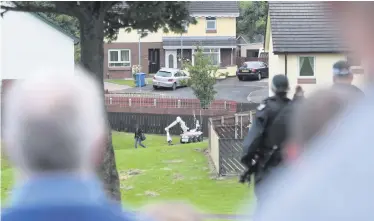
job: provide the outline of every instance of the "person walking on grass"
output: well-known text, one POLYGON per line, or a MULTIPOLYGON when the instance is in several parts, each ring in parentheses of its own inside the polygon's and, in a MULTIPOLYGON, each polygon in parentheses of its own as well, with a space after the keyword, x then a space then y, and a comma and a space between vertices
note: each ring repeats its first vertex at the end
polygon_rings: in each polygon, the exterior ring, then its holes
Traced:
POLYGON ((113 221, 136 220, 135 215, 122 209, 120 202, 113 202, 107 197, 103 187, 96 174, 97 168, 103 158, 108 131, 102 91, 96 80, 76 68, 76 73, 64 72, 60 70, 45 71, 45 74, 28 79, 16 81, 5 91, 3 131, 5 151, 16 173, 15 186, 11 193, 9 204, 6 208, 2 208, 1 217, 2 221, 44 221, 49 220, 94 221, 113 221), (54 72, 53 78, 49 77, 51 72, 54 72))
POLYGON ((141 147, 146 148, 146 146, 142 144, 142 140, 143 142, 146 138, 142 130, 137 123, 134 136, 135 142, 135 149, 137 149, 138 145, 138 143, 141 147))

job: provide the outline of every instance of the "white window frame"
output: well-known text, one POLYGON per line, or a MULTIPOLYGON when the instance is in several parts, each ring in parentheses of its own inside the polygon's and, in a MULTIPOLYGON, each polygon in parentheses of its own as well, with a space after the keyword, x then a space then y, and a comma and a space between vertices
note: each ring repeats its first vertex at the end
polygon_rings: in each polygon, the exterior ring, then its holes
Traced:
POLYGON ((217 30, 217 21, 216 17, 207 17, 206 20, 206 30, 210 31, 214 31, 217 30), (208 23, 210 22, 214 22, 214 28, 208 28, 208 23), (211 19, 214 18, 214 20, 208 20, 211 19))
POLYGON ((129 49, 109 49, 108 52, 108 67, 111 68, 116 68, 131 67, 131 50, 129 49), (128 51, 129 53, 129 61, 119 61, 115 62, 111 61, 111 57, 110 56, 111 52, 117 52, 118 54, 118 58, 121 59, 121 51, 128 51), (126 65, 120 66, 111 66, 109 65, 113 63, 117 64, 120 63, 129 63, 129 64, 127 67, 126 65))
POLYGON ((316 58, 315 56, 307 55, 301 55, 303 56, 299 56, 297 57, 298 61, 297 60, 298 68, 297 66, 298 75, 297 73, 298 78, 306 78, 310 79, 311 78, 316 78, 316 58), (312 57, 314 61, 313 64, 313 76, 301 76, 300 73, 300 67, 301 69, 300 62, 300 58, 302 58, 303 57, 312 57))
MULTIPOLYGON (((221 64, 221 52, 220 48, 202 48, 203 52, 203 54, 218 54, 218 63, 219 64, 215 65, 219 67, 221 64), (205 49, 209 49, 210 51, 211 52, 204 52, 205 49), (211 51, 213 50, 219 50, 215 52, 213 52, 211 51)), ((194 54, 196 53, 196 49, 193 49, 192 54, 192 63, 194 66, 194 54)))

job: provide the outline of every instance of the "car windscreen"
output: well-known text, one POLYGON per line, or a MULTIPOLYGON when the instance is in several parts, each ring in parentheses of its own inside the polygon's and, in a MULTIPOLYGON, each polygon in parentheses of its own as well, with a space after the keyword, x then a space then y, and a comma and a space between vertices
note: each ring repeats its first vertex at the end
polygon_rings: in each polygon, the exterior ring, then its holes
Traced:
POLYGON ((246 67, 249 68, 259 68, 260 66, 258 62, 246 62, 246 67))
POLYGON ((163 77, 171 77, 172 75, 172 73, 171 72, 163 71, 158 71, 156 74, 156 76, 163 77))

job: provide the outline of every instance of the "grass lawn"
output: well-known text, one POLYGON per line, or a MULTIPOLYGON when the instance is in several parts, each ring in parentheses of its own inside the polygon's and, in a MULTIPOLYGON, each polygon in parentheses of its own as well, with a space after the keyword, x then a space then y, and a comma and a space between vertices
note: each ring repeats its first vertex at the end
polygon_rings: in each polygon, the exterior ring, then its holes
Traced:
MULTIPOLYGON (((136 86, 134 81, 133 80, 117 79, 106 79, 105 82, 114 83, 112 84, 126 85, 131 87, 135 87, 136 86)), ((149 84, 150 83, 152 83, 152 78, 147 78, 146 77, 145 82, 149 84)))
MULTIPOLYGON (((215 214, 232 214, 243 208, 243 203, 250 203, 250 198, 253 194, 251 189, 246 185, 239 184, 237 178, 217 180, 213 178, 209 167, 207 158, 204 154, 204 149, 208 146, 207 142, 188 144, 179 144, 179 138, 174 136, 173 141, 177 144, 172 146, 167 145, 165 136, 149 135, 144 143, 148 148, 134 149, 133 134, 117 132, 113 132, 113 143, 115 150, 117 166, 120 175, 122 198, 125 205, 135 208, 139 207, 153 201, 164 200, 184 200, 193 204, 204 212, 215 214)), ((2 166, 2 200, 6 197, 7 193, 11 187, 13 182, 13 178, 12 169, 6 165, 2 166)))
POLYGON ((118 79, 109 79, 105 80, 105 82, 114 83, 112 84, 126 85, 131 87, 135 87, 135 83, 134 80, 130 80, 118 79))

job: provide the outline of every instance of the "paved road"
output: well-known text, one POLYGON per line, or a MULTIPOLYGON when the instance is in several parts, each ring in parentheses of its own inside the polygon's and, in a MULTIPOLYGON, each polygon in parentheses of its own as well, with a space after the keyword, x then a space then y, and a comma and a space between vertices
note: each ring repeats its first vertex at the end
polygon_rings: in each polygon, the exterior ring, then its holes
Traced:
MULTIPOLYGON (((248 102, 248 100, 250 93, 258 90, 267 91, 268 85, 268 79, 264 79, 260 81, 239 81, 236 77, 232 77, 221 81, 216 84, 215 88, 217 92, 216 99, 220 99, 231 100, 239 102, 248 102)), ((169 96, 183 98, 195 98, 195 96, 190 88, 186 87, 182 88, 178 88, 176 91, 169 89, 162 89, 154 90, 151 84, 141 88, 133 88, 121 90, 121 92, 130 93, 149 93, 169 96)), ((261 93, 260 97, 259 94, 256 94, 256 100, 261 98, 262 96, 266 97, 268 93, 261 93)))

